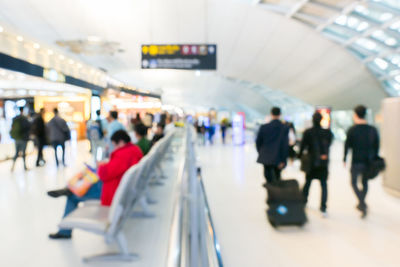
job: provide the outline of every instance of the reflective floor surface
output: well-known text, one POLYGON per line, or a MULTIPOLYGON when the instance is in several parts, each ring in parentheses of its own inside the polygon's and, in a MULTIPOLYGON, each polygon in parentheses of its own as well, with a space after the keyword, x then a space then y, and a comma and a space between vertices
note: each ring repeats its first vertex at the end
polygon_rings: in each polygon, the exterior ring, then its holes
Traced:
MULTIPOLYGON (((268 224, 266 216, 266 190, 261 186, 264 181, 261 166, 255 163, 257 155, 253 143, 243 147, 225 146, 219 144, 212 147, 198 147, 199 162, 202 167, 205 184, 225 266, 232 267, 254 266, 279 267, 334 267, 343 266, 384 267, 399 266, 398 250, 400 243, 400 200, 389 195, 383 190, 381 178, 370 182, 370 191, 367 198, 371 214, 364 220, 360 219, 360 214, 355 208, 357 202, 350 186, 349 170, 344 169, 342 162, 342 144, 335 144, 333 148, 329 182, 328 218, 322 218, 319 211, 320 189, 318 181, 312 183, 307 213, 309 221, 305 228, 291 227, 282 227, 275 230, 268 224)), ((283 178, 295 178, 304 184, 304 175, 299 171, 298 162, 284 170, 283 178)))
MULTIPOLYGON (((81 261, 82 257, 111 251, 115 248, 106 246, 102 237, 83 231, 74 231, 72 240, 48 240, 48 234, 55 231, 63 213, 65 202, 65 198, 52 199, 46 195, 47 190, 63 187, 69 178, 83 167, 82 162, 89 161, 90 157, 87 143, 80 143, 67 146, 67 167, 58 169, 55 167, 53 149, 45 150, 47 165, 41 168, 33 168, 35 161, 35 156, 29 156, 28 166, 31 170, 27 172, 23 171, 22 159, 18 160, 15 172, 10 172, 11 162, 0 162, 0 266, 14 267, 25 266, 39 267, 90 266, 81 261)), ((140 261, 132 263, 97 263, 91 266, 141 266, 158 267, 164 265, 166 257, 173 203, 178 160, 165 165, 165 170, 173 178, 167 180, 166 186, 151 188, 152 195, 160 202, 150 208, 158 215, 153 219, 133 219, 127 223, 125 230, 128 238, 128 242, 131 252, 140 254, 140 261)))

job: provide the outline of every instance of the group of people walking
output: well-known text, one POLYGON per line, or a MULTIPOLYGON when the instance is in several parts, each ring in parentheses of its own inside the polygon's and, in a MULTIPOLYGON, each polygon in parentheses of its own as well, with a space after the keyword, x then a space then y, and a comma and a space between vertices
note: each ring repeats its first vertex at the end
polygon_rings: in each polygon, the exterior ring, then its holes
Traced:
POLYGON ((59 116, 58 108, 53 109, 54 116, 46 125, 44 118, 45 110, 41 109, 39 113, 35 115, 33 121, 29 121, 28 117, 24 113, 24 107, 20 107, 19 110, 20 113, 13 119, 11 128, 10 135, 15 141, 15 153, 11 170, 14 171, 16 162, 20 155, 23 159, 24 169, 28 170, 26 159, 26 152, 28 141, 32 139, 36 144, 38 151, 36 163, 37 167, 43 166, 45 162, 43 155, 43 148, 47 145, 52 145, 54 149, 56 165, 59 166, 59 161, 57 153, 58 146, 62 148, 62 157, 61 161, 64 166, 66 165, 65 160, 65 142, 71 138, 70 130, 65 120, 59 116))
MULTIPOLYGON (((365 201, 368 189, 368 183, 369 177, 366 177, 365 173, 372 159, 378 156, 379 152, 379 135, 376 128, 368 124, 366 120, 367 110, 365 106, 360 105, 355 108, 353 117, 354 125, 348 131, 345 145, 343 162, 346 167, 348 151, 352 150, 351 179, 352 187, 358 200, 358 204, 356 208, 360 211, 363 218, 367 215, 367 205, 365 201), (360 190, 358 183, 361 178, 362 187, 360 190)), ((316 111, 312 117, 313 126, 304 132, 300 145, 300 149, 298 156, 302 161, 302 170, 306 172, 305 176, 306 180, 302 190, 303 194, 304 202, 307 203, 310 186, 313 180, 319 180, 322 189, 321 196, 320 211, 326 216, 328 193, 328 189, 327 182, 329 169, 330 149, 333 139, 333 133, 328 129, 321 128, 322 115, 316 111)), ((289 150, 289 127, 280 121, 281 112, 280 108, 274 107, 271 111, 271 122, 262 125, 258 133, 256 141, 256 146, 259 156, 257 162, 264 165, 264 174, 266 181, 265 186, 281 179, 281 171, 286 167, 289 150)))

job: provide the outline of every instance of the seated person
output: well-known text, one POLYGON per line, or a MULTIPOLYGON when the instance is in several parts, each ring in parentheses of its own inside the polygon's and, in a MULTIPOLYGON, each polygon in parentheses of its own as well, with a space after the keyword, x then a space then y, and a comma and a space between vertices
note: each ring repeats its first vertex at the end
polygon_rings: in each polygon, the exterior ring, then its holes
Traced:
POLYGON ((158 125, 157 123, 157 127, 154 135, 151 141, 151 146, 152 146, 158 141, 162 138, 164 137, 164 127, 163 125, 159 123, 158 125))
POLYGON ((143 153, 143 155, 146 155, 149 151, 151 147, 151 143, 147 138, 147 128, 144 124, 140 123, 140 124, 135 125, 134 129, 137 140, 138 140, 137 144, 140 148, 143 153))
MULTIPOLYGON (((103 206, 110 206, 114 195, 124 173, 132 166, 138 163, 142 159, 143 155, 139 147, 132 144, 129 136, 125 130, 118 130, 112 135, 111 140, 115 149, 112 153, 109 162, 105 163, 98 163, 98 174, 100 181, 92 186, 83 197, 78 197, 71 192, 68 188, 48 192, 49 196, 56 197, 63 195, 67 195, 67 201, 64 214, 64 217, 76 209, 80 202, 92 199, 100 199, 103 206)), ((72 230, 66 229, 60 229, 57 233, 51 234, 50 233, 49 238, 54 239, 70 239, 71 237, 72 230)))

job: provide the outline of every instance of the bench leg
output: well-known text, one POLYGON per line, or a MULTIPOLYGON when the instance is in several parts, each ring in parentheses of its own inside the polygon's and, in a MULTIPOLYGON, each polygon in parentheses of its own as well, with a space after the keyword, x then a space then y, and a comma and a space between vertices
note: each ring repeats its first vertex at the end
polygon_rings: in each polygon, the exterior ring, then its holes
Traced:
POLYGON ((153 218, 156 216, 155 213, 151 212, 148 205, 147 200, 145 195, 142 195, 139 200, 139 204, 142 210, 140 211, 134 211, 131 216, 133 218, 153 218))
POLYGON ((136 254, 129 253, 127 242, 125 237, 122 231, 121 231, 117 234, 116 238, 116 242, 118 246, 120 252, 112 253, 107 253, 84 258, 83 260, 86 264, 87 263, 98 261, 119 261, 128 262, 135 261, 139 260, 139 256, 136 254))

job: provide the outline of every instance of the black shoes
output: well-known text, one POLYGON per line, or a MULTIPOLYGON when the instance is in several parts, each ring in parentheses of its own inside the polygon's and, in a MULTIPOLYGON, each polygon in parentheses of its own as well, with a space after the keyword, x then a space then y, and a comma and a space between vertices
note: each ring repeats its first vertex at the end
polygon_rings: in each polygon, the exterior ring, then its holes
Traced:
POLYGON ((71 239, 72 235, 70 234, 66 235, 64 234, 60 234, 58 231, 57 233, 49 234, 49 238, 52 239, 71 239))
POLYGON ((62 196, 68 196, 72 194, 72 193, 68 188, 64 188, 59 190, 48 191, 47 194, 51 197, 56 198, 62 196))
POLYGON ((360 204, 356 207, 361 213, 361 217, 362 219, 366 218, 367 214, 367 205, 365 204, 360 204))

